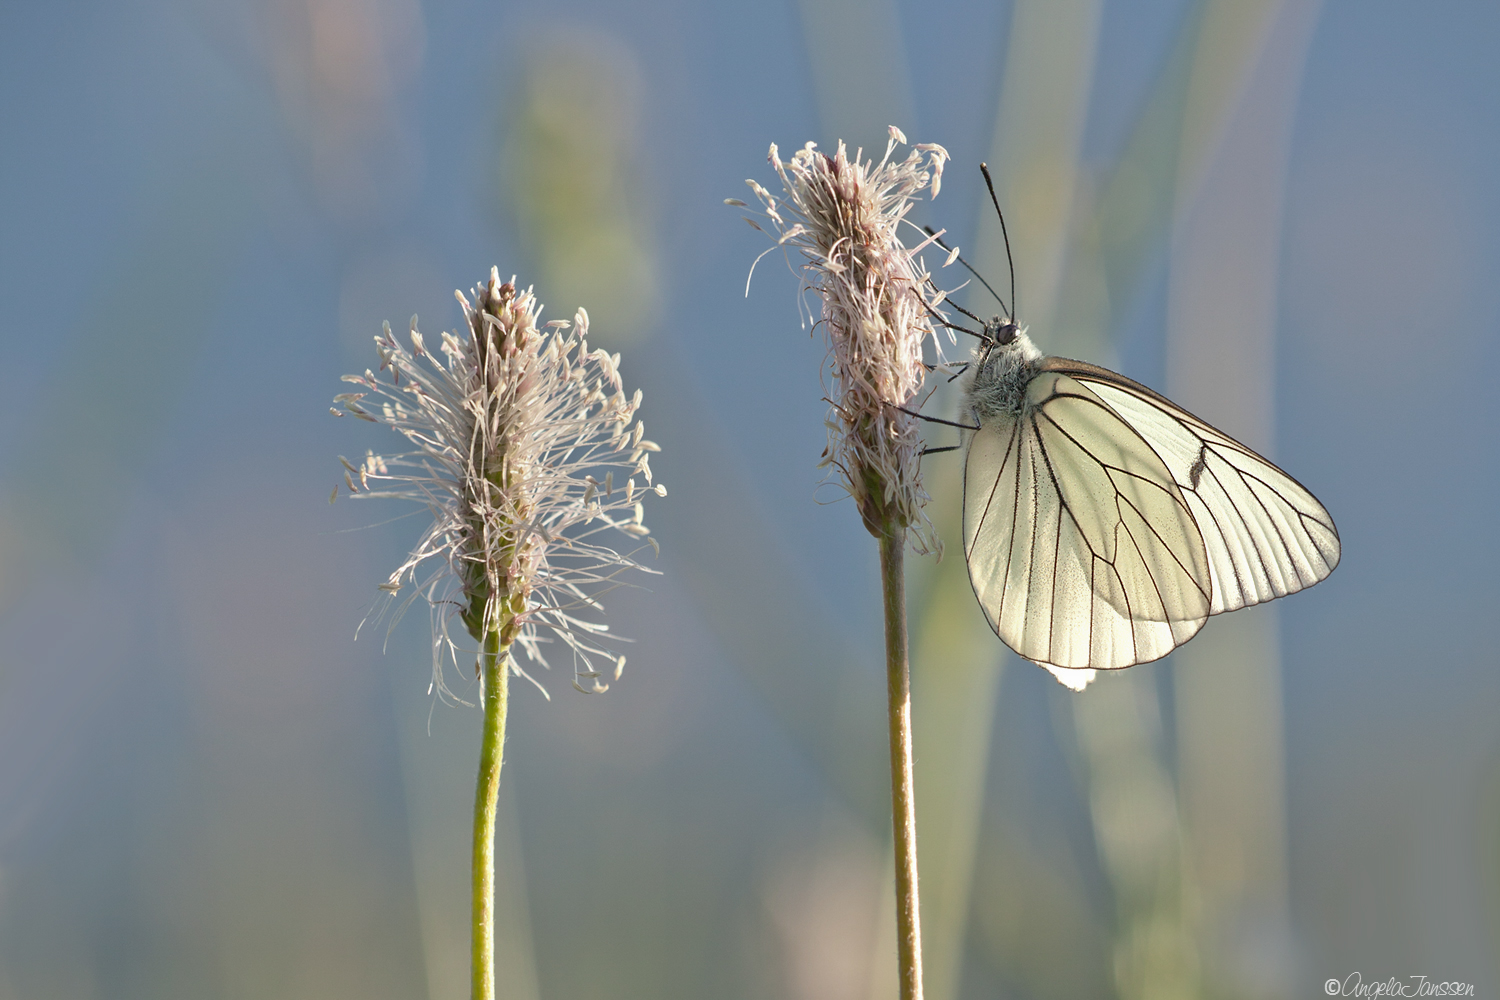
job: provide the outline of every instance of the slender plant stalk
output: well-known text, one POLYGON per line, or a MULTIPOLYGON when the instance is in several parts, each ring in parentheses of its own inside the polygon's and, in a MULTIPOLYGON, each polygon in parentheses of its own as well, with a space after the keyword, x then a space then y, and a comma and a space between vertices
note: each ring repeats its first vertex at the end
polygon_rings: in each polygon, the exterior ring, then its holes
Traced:
POLYGON ((472 854, 472 903, 471 1000, 495 1000, 494 939, 494 837, 508 699, 508 648, 500 645, 499 630, 487 633, 481 664, 483 691, 483 730, 475 802, 472 854))
POLYGON ((880 536, 880 548, 887 662, 897 924, 898 956, 901 1000, 922 1000, 921 945, 913 774, 909 655, 904 588, 905 529, 889 526, 880 536))

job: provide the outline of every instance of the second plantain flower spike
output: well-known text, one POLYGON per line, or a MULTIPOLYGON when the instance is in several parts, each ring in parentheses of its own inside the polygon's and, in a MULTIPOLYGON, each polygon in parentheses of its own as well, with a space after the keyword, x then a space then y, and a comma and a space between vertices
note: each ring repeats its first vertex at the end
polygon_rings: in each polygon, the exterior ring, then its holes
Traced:
POLYGON ((869 531, 877 537, 895 529, 911 529, 911 543, 918 552, 941 551, 940 542, 923 509, 928 497, 920 481, 920 438, 916 419, 909 412, 924 383, 923 342, 931 338, 940 355, 932 312, 942 300, 917 254, 931 243, 929 239, 908 250, 898 232, 916 197, 927 189, 936 197, 948 153, 937 144, 917 144, 902 161, 891 159, 896 146, 907 139, 893 126, 883 159, 877 163, 849 158, 842 141, 831 158, 809 143, 784 163, 773 143, 768 154, 785 190, 779 198, 753 180, 747 182, 762 203, 780 244, 801 250, 803 287, 819 295, 833 378, 829 435, 823 463, 837 468, 869 531))

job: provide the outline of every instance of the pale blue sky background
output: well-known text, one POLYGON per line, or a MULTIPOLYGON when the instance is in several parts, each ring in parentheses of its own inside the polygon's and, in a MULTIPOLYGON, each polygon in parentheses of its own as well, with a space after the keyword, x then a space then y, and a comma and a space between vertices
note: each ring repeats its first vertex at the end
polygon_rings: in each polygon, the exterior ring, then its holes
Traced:
MULTIPOLYGON (((636 640, 625 677, 607 696, 589 699, 550 677, 551 702, 517 687, 507 765, 539 995, 550 997, 795 997, 778 896, 807 844, 837 826, 879 857, 865 802, 831 780, 786 713, 822 711, 828 658, 870 663, 847 747, 879 749, 879 649, 874 545, 814 467, 824 441, 820 343, 799 329, 793 281, 774 254, 743 287, 763 240, 720 203, 752 176, 770 185, 766 147, 834 142, 821 123, 800 7, 659 2, 484 5, 463 0, 324 2, 328 17, 383 18, 390 34, 345 64, 380 100, 317 90, 295 71, 297 41, 277 33, 317 3, 77 2, 0 5, 0 642, 0 997, 414 996, 433 984, 413 843, 464 832, 474 714, 428 703, 424 616, 404 621, 387 646, 353 629, 417 527, 394 509, 325 502, 343 454, 392 445, 326 411, 341 374, 368 366, 378 321, 418 314, 430 334, 458 320, 450 292, 487 274, 538 272, 497 173, 530 53, 580 37, 620 54, 638 73, 639 116, 622 153, 637 227, 654 250, 659 282, 656 316, 620 347, 672 495, 650 512, 665 576, 610 601, 611 624, 636 640), (754 678, 756 637, 809 656, 754 678), (775 609, 789 600, 818 609, 819 635, 791 634, 775 609), (713 576, 772 583, 715 609, 713 576), (759 552, 783 577, 754 577, 732 553, 759 552)), ((1280 607, 1296 997, 1351 972, 1500 984, 1500 657, 1494 639, 1500 556, 1500 345, 1500 11, 1487 5, 1326 2, 1308 55, 1287 170, 1277 343, 1276 455, 1338 519, 1345 559, 1330 581, 1280 607)), ((990 151, 1010 17, 1006 6, 948 0, 894 8, 912 116, 894 124, 954 155, 938 202, 920 213, 971 243, 981 208, 977 162, 990 151)), ((1113 908, 1057 719, 1062 692, 1040 671, 1015 666, 1003 676, 987 810, 1013 817, 1075 872, 1090 927, 1107 929, 1113 908)), ((1102 173, 1119 154, 1192 3, 1105 1, 1082 159, 1102 173)), ((1166 249, 1151 281, 1114 316, 1122 369, 1149 384, 1162 384, 1166 249)), ((1050 995, 1007 964, 975 910, 963 970, 964 997, 1050 995)), ((879 755, 855 765, 854 787, 879 787, 879 755)), ((1078 965, 1106 970, 1107 950, 1079 943, 1078 965)), ((608 305, 588 302, 600 343, 610 344, 608 305)), ((573 310, 537 287, 554 319, 573 310)), ((1017 890, 999 873, 975 892, 1017 890)))

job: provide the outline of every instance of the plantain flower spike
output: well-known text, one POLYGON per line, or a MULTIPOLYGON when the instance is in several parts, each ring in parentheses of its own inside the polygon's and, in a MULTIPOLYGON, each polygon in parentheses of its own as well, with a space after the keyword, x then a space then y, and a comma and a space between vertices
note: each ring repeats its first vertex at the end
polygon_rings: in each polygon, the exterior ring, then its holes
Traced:
POLYGON ((831 158, 809 143, 783 162, 774 143, 768 157, 784 186, 779 198, 754 180, 746 181, 760 201, 779 246, 800 250, 802 284, 819 297, 832 380, 829 438, 822 465, 837 468, 842 484, 855 500, 867 528, 877 537, 890 529, 910 529, 911 544, 917 552, 941 551, 935 530, 923 509, 928 499, 920 480, 920 434, 912 410, 924 383, 923 345, 930 337, 940 358, 933 313, 944 297, 932 283, 918 253, 933 242, 928 238, 909 250, 899 232, 916 197, 926 190, 935 198, 948 155, 941 145, 918 144, 900 161, 891 156, 906 137, 892 126, 885 156, 877 163, 849 157, 842 141, 831 158))
MULTIPOLYGON (((588 315, 581 307, 573 320, 539 324, 542 304, 492 268, 489 280, 459 299, 468 323, 464 334, 443 333, 437 356, 428 349, 414 317, 406 345, 386 327, 375 339, 379 371, 343 377, 360 389, 337 396, 335 413, 384 424, 405 438, 411 449, 396 455, 369 454, 358 464, 344 459, 344 489, 358 497, 387 497, 425 504, 433 519, 408 556, 380 588, 387 596, 376 616, 395 608, 389 626, 419 597, 431 610, 434 688, 450 698, 443 667, 462 658, 450 624, 456 618, 481 649, 487 635, 497 634, 502 651, 518 643, 531 663, 548 667, 542 646, 557 643, 572 657, 575 688, 602 692, 601 663, 617 676, 625 659, 606 649, 599 599, 626 569, 654 573, 635 558, 647 546, 657 549, 644 522, 644 497, 667 495, 664 485, 654 482, 649 457, 660 450, 636 418, 642 393, 627 394, 619 375, 620 356, 588 347, 588 315), (632 550, 623 554, 611 545, 622 541, 632 550)), ((510 656, 510 670, 530 677, 510 656)))

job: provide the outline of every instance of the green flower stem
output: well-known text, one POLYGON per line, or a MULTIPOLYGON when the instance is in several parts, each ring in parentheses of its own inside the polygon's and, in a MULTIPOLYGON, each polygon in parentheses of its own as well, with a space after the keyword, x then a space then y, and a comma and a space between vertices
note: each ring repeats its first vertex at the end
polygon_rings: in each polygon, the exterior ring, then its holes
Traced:
POLYGON ((904 583, 905 530, 887 524, 887 530, 879 535, 887 660, 893 823, 896 888, 898 956, 901 1000, 922 1000, 921 945, 913 781, 910 678, 904 583))
POLYGON ((472 854, 472 905, 471 1000, 495 1000, 494 939, 494 837, 508 699, 508 645, 501 647, 499 630, 486 633, 481 662, 483 705, 483 731, 475 803, 472 854))

